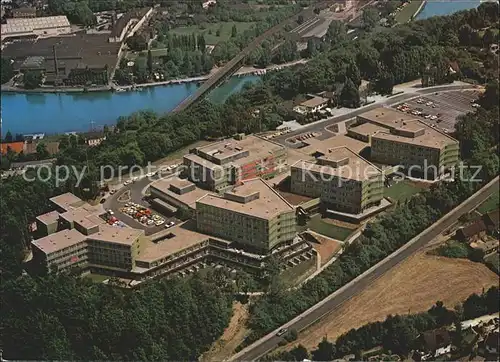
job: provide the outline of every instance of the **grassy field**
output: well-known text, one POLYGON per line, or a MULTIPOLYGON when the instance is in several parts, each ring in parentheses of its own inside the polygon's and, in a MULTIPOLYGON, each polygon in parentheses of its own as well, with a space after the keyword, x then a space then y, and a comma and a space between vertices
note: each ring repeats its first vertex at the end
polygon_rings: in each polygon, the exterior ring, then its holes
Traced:
POLYGON ((477 210, 481 213, 484 214, 499 208, 500 202, 500 195, 497 193, 492 194, 487 200, 480 205, 477 210))
POLYGON ((409 4, 404 7, 401 11, 396 14, 395 18, 396 22, 401 24, 406 23, 411 20, 412 17, 418 9, 423 1, 421 0, 412 0, 409 4))
POLYGON ((307 227, 314 231, 318 233, 334 239, 342 241, 346 239, 354 230, 352 229, 341 227, 325 221, 327 219, 322 219, 321 215, 317 215, 312 217, 310 221, 307 223, 307 227))
POLYGON ((392 200, 403 201, 409 198, 413 195, 421 191, 423 189, 417 186, 414 182, 407 180, 401 181, 395 184, 390 187, 386 187, 384 190, 384 196, 392 198, 392 200))
POLYGON ((107 276, 98 274, 91 273, 91 274, 86 275, 83 277, 90 279, 92 282, 97 283, 101 283, 105 280, 109 279, 111 277, 107 276))
POLYGON ((185 35, 189 35, 193 33, 198 34, 204 34, 205 40, 207 45, 214 45, 231 37, 232 29, 233 25, 237 25, 236 26, 238 33, 240 33, 252 27, 254 23, 252 22, 225 22, 221 23, 214 24, 210 23, 206 23, 201 25, 195 25, 184 27, 180 27, 169 30, 174 34, 185 35), (221 29, 220 36, 216 36, 217 29, 221 29))
POLYGON ((484 258, 485 263, 489 266, 491 270, 492 270, 498 274, 500 274, 500 267, 499 254, 496 252, 489 255, 484 258))
MULTIPOLYGON (((452 309, 458 303, 464 300, 472 293, 480 293, 494 285, 498 285, 498 276, 483 264, 461 259, 452 259, 427 255, 422 251, 385 274, 366 289, 342 305, 320 321, 300 333, 298 340, 294 342, 293 346, 300 344, 311 350, 326 336, 331 341, 353 328, 358 328, 367 323, 384 320, 388 315, 415 313, 426 311, 439 300, 444 302, 445 306, 452 309)), ((291 349, 293 345, 288 345, 285 349, 291 349)))

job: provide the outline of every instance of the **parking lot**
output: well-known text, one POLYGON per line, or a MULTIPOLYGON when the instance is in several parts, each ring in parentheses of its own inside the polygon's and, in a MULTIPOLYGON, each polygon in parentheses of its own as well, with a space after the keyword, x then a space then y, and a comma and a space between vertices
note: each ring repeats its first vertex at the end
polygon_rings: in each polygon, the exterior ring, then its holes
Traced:
POLYGON ((463 90, 465 91, 438 92, 417 98, 395 105, 394 108, 422 119, 425 122, 440 129, 446 133, 450 133, 454 132, 458 116, 472 111, 479 106, 475 102, 478 98, 481 92, 474 90, 463 90))

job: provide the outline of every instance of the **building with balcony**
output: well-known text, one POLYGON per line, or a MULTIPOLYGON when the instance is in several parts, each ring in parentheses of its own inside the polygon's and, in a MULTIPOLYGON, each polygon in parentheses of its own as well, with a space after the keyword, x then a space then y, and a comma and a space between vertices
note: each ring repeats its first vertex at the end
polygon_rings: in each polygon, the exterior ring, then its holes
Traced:
POLYGON ((287 158, 286 147, 253 135, 246 136, 242 134, 233 139, 228 139, 223 141, 192 149, 189 154, 184 156, 183 163, 185 167, 184 172, 188 179, 200 186, 212 191, 222 191, 240 182, 258 177, 266 179, 271 178, 284 171, 287 158))
MULTIPOLYGON (((199 229, 197 220, 191 220, 146 237, 143 230, 108 225, 99 215, 100 209, 84 202, 72 194, 63 194, 50 199, 58 210, 37 217, 37 224, 46 235, 32 242, 33 259, 35 263, 45 266, 49 272, 68 272, 73 268, 128 279, 128 286, 132 287, 152 278, 162 277, 183 276, 208 266, 222 266, 232 269, 241 269, 254 274, 263 273, 268 259, 272 256, 279 260, 282 269, 290 268, 317 256, 312 246, 295 233, 295 210, 262 180, 256 179, 239 186, 225 195, 232 204, 232 217, 215 218, 215 222, 207 220, 204 211, 200 213, 200 228, 217 223, 227 238, 218 237, 216 232, 209 234, 199 229), (250 236, 242 240, 230 230, 241 220, 246 220, 246 224, 240 230, 250 231, 250 236), (255 231, 250 230, 252 226, 258 227, 255 231), (234 215, 241 215, 240 219, 234 215)), ((212 202, 205 200, 217 212, 219 199, 212 202)))
POLYGON ((348 130, 348 135, 371 144, 371 157, 374 162, 391 165, 400 165, 414 176, 435 179, 458 163, 459 157, 459 144, 457 140, 420 120, 394 110, 385 108, 377 108, 357 116, 357 120, 359 125, 348 130))
POLYGON ((346 147, 337 147, 318 157, 315 162, 301 160, 291 166, 291 192, 297 194, 315 198, 319 197, 322 207, 353 214, 358 214, 371 207, 379 205, 383 198, 383 175, 380 169, 346 147))
POLYGON ((293 239, 296 234, 296 222, 295 209, 262 179, 254 179, 237 186, 230 191, 225 192, 223 196, 207 195, 196 202, 196 218, 198 231, 235 242, 250 250, 265 253, 277 246, 293 239))

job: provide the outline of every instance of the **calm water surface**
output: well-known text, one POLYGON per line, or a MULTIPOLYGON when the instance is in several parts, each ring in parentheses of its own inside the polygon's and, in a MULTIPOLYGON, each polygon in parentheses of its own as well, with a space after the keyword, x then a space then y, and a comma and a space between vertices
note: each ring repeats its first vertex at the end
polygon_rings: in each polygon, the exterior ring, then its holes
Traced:
MULTIPOLYGON (((106 124, 114 124, 119 116, 125 116, 137 111, 147 109, 162 113, 169 112, 184 99, 195 92, 198 87, 197 83, 187 83, 185 84, 151 87, 138 91, 112 93, 112 92, 50 94, 13 94, 5 93, 1 94, 2 118, 2 133, 5 134, 9 130, 13 133, 32 133, 36 132, 55 133, 74 131, 86 131, 92 128, 101 127, 106 124)), ((211 92, 208 98, 217 103, 222 103, 232 94, 240 90, 246 82, 256 82, 261 78, 257 76, 245 76, 243 77, 234 77, 220 87, 211 92)))

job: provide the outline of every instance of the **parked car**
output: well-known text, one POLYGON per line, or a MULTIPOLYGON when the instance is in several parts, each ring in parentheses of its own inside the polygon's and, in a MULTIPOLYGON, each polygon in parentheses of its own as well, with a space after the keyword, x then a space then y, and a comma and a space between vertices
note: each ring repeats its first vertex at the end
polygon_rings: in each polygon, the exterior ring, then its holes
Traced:
POLYGON ((175 225, 175 222, 172 221, 168 222, 165 226, 165 228, 169 228, 175 225))
POLYGON ((287 331, 287 329, 285 328, 283 328, 279 330, 276 334, 277 336, 281 336, 285 334, 287 331))

